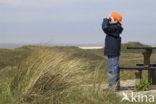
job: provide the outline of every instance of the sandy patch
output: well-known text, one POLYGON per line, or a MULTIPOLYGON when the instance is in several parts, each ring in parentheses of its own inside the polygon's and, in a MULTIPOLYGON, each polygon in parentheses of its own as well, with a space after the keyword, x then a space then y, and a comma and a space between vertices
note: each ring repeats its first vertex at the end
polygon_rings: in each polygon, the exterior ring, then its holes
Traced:
POLYGON ((79 46, 79 48, 84 49, 101 49, 105 47, 99 46, 93 46, 87 47, 83 46, 79 46))
MULTIPOLYGON (((156 88, 153 88, 146 91, 142 91, 136 92, 134 91, 136 82, 136 80, 123 80, 121 81, 120 82, 120 87, 121 85, 120 91, 116 91, 114 92, 121 96, 123 96, 123 92, 127 94, 129 96, 131 96, 132 91, 134 95, 152 95, 156 96, 156 88)), ((106 83, 104 83, 100 85, 100 88, 103 89, 108 89, 108 84, 106 83)), ((81 85, 84 87, 91 87, 94 85, 81 85)), ((98 87, 98 84, 97 85, 98 87)))

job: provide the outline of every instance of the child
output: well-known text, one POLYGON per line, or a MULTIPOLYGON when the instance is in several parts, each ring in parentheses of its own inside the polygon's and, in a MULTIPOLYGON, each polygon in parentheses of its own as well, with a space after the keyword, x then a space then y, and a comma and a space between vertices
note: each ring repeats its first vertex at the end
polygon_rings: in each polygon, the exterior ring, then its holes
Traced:
MULTIPOLYGON (((123 24, 122 21, 122 17, 119 13, 113 12, 111 15, 111 17, 108 17, 103 19, 102 28, 104 32, 106 35, 105 42, 104 55, 108 56, 108 65, 109 81, 109 87, 113 87, 112 86, 117 84, 118 85, 119 85, 118 81, 120 80, 119 75, 120 71, 118 67, 119 67, 118 63, 120 54, 121 43, 121 39, 120 34, 122 33, 123 29, 121 25, 123 24)), ((116 89, 118 90, 120 86, 116 86, 118 87, 116 89)))

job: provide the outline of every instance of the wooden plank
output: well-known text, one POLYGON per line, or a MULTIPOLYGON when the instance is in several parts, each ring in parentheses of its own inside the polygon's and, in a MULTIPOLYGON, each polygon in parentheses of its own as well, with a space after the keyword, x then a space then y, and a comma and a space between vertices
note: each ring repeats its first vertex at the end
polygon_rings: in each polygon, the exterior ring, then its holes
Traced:
MULTIPOLYGON (((143 66, 145 65, 141 63, 137 63, 139 64, 136 64, 136 66, 143 66)), ((156 64, 152 63, 151 65, 150 63, 150 67, 156 67, 156 64)))
POLYGON ((138 66, 120 66, 119 69, 124 70, 128 69, 129 70, 156 70, 156 67, 150 67, 138 66))

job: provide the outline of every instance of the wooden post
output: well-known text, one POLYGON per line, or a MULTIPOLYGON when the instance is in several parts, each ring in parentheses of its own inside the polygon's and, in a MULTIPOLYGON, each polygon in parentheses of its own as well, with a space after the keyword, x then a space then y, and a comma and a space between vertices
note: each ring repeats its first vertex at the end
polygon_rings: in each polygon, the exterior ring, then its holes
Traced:
MULTIPOLYGON (((152 81, 152 85, 155 85, 156 86, 156 70, 151 70, 151 74, 152 78, 151 77, 152 81)), ((155 88, 156 88, 156 87, 155 87, 155 88)))
POLYGON ((134 83, 139 84, 140 80, 141 82, 141 77, 142 71, 140 70, 139 69, 136 73, 135 71, 136 81, 136 82, 134 83))
POLYGON ((118 79, 117 86, 117 90, 120 90, 120 68, 118 66, 118 79))
MULTIPOLYGON (((145 49, 145 52, 143 52, 144 60, 144 67, 148 67, 146 68, 150 67, 150 57, 152 53, 152 49, 145 49)), ((148 80, 151 85, 152 83, 152 71, 150 70, 148 70, 148 80)))

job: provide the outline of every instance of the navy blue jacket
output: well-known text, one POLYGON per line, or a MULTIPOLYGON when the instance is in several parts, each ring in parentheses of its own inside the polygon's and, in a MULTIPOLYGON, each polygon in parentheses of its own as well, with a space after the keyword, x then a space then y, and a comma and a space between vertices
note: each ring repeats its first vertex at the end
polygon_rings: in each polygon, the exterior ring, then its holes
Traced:
POLYGON ((120 56, 121 43, 121 39, 120 34, 122 33, 123 29, 121 25, 119 24, 121 23, 118 23, 110 24, 108 19, 104 18, 103 20, 102 27, 103 30, 106 35, 105 42, 104 55, 109 56, 120 56))

